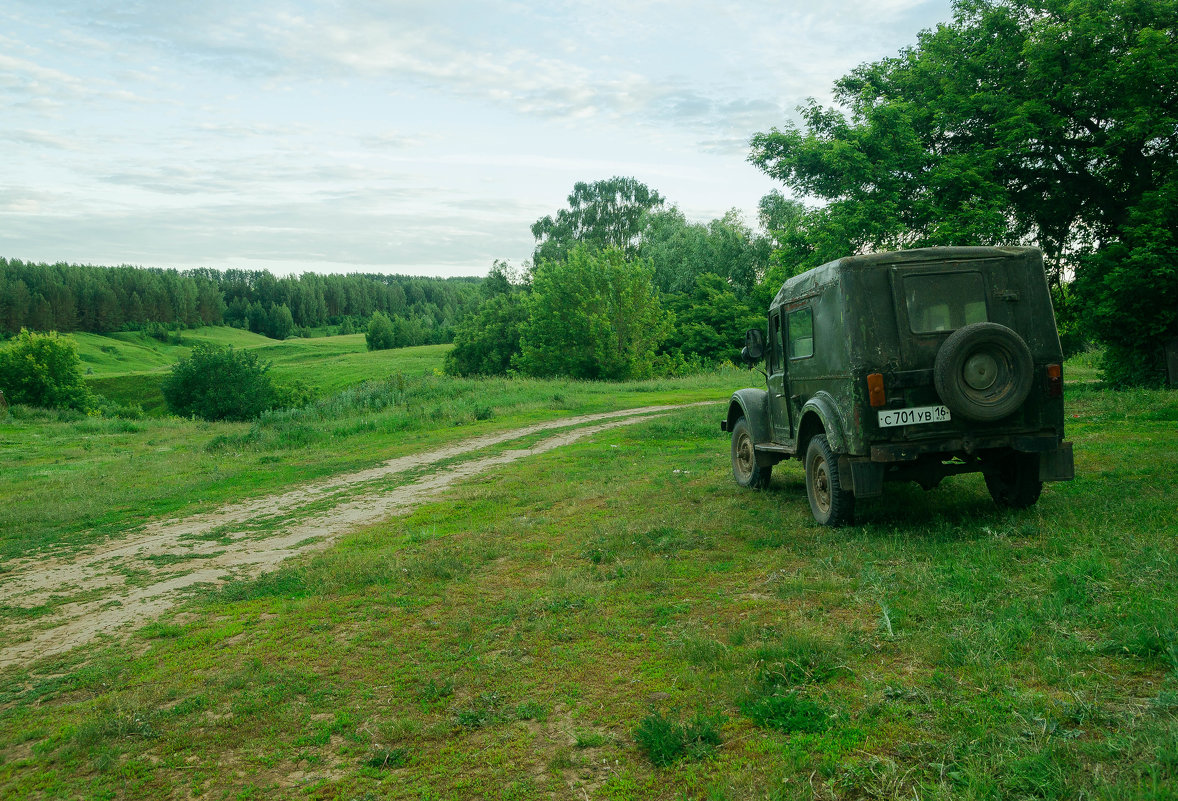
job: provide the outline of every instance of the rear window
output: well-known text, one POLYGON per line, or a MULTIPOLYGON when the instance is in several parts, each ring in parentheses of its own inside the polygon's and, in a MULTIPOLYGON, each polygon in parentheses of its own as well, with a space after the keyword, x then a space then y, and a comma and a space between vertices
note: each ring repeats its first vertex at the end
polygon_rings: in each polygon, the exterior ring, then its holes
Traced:
POLYGON ((931 333, 954 330, 969 324, 988 321, 985 299, 984 283, 981 274, 976 272, 911 275, 905 278, 904 285, 910 329, 914 333, 931 333))

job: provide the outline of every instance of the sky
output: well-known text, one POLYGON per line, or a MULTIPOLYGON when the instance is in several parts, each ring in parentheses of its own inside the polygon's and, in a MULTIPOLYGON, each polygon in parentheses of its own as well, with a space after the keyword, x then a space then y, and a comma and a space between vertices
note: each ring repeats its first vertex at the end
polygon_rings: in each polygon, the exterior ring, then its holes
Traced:
POLYGON ((441 276, 485 275, 496 258, 521 266, 534 247, 530 224, 563 208, 575 182, 630 175, 656 190, 694 222, 706 222, 736 207, 752 225, 759 197, 782 186, 747 163, 749 137, 797 119, 796 108, 810 97, 829 104, 832 83, 857 65, 892 55, 915 42, 917 32, 951 19, 950 0, 789 0, 726 3, 664 0, 511 2, 507 0, 236 0, 4 0, 0 5, 0 256, 33 261, 113 265, 269 269, 279 275, 315 272, 375 272, 441 276))

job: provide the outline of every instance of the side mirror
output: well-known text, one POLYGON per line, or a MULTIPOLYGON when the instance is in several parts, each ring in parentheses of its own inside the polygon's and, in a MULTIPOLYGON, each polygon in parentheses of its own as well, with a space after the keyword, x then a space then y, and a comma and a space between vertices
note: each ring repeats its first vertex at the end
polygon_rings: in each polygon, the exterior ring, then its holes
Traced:
POLYGON ((759 329, 749 329, 746 333, 746 340, 745 345, 741 352, 741 357, 744 362, 750 366, 763 359, 765 348, 765 340, 763 332, 759 329))

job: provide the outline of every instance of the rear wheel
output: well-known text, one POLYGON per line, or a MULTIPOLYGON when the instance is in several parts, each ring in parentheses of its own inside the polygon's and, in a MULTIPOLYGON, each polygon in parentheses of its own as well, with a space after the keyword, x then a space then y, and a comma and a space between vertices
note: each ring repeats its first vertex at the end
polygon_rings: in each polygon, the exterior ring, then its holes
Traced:
POLYGON ((1034 453, 1012 452, 1001 454, 992 460, 989 467, 984 470, 984 476, 987 487, 995 503, 1001 507, 1020 509, 1034 505, 1040 497, 1043 483, 1039 478, 1039 455, 1034 453))
POLYGON ((832 451, 824 434, 812 438, 807 449, 805 460, 805 470, 807 494, 813 516, 819 524, 829 526, 840 526, 851 522, 854 512, 854 494, 843 486, 836 456, 832 451))
POLYGON ((741 417, 732 428, 732 442, 731 446, 732 470, 735 481, 743 487, 754 489, 763 489, 769 485, 772 468, 768 466, 758 466, 751 430, 745 418, 741 417))

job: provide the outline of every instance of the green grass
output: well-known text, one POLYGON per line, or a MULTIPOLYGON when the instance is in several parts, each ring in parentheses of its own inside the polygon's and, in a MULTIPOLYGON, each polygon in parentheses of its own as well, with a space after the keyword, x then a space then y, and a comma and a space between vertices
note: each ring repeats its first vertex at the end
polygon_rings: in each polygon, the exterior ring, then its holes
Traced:
POLYGON ((161 369, 190 354, 192 346, 199 342, 244 348, 262 347, 278 344, 275 340, 243 330, 226 327, 204 327, 179 331, 181 343, 159 341, 140 332, 120 332, 104 335, 78 332, 68 335, 75 343, 86 375, 100 378, 161 369))
POLYGON ((62 546, 83 546, 122 533, 158 516, 197 513, 235 500, 276 491, 294 483, 370 466, 383 460, 475 435, 569 415, 672 402, 725 399, 729 391, 755 375, 745 371, 617 385, 561 380, 501 379, 457 379, 441 376, 421 365, 440 365, 440 347, 380 352, 386 366, 417 364, 424 374, 413 376, 400 371, 327 397, 303 409, 266 414, 257 423, 213 423, 173 418, 115 419, 17 410, 0 420, 0 460, 5 466, 5 502, 0 505, 0 560, 62 546))
MULTIPOLYGON (((0 677, 0 797, 154 797, 180 792, 204 797, 741 799, 752 798, 1173 799, 1178 781, 1178 430, 1178 395, 1165 392, 1113 393, 1088 384, 1069 389, 1067 412, 1077 463, 1076 481, 1049 485, 1037 507, 1017 513, 994 508, 978 475, 948 479, 935 491, 889 484, 884 498, 862 506, 863 523, 836 531, 813 526, 797 465, 784 463, 765 492, 735 487, 716 406, 687 409, 515 463, 448 492, 445 499, 347 536, 329 550, 208 593, 133 636, 129 647, 95 646, 0 677)), ((376 390, 252 427, 144 421, 139 431, 78 434, 70 422, 9 421, 4 429, 22 493, 35 488, 19 448, 48 455, 82 436, 110 436, 138 458, 153 459, 147 439, 187 449, 173 469, 198 471, 225 452, 248 455, 226 497, 274 487, 251 472, 287 469, 260 456, 303 461, 284 476, 340 467, 339 451, 358 451, 355 461, 553 414, 711 395, 756 382, 739 372, 721 389, 704 380, 611 386, 422 379, 411 414, 376 390), (476 401, 494 407, 490 420, 474 420, 476 401), (239 445, 207 446, 218 437, 244 437, 239 445)), ((81 475, 112 446, 71 453, 81 475)), ((155 503, 200 495, 181 480, 155 503)), ((56 542, 74 542, 79 521, 60 520, 56 542)), ((140 481, 136 473, 114 472, 113 487, 140 481)))
POLYGON ((163 416, 167 411, 160 387, 170 365, 190 354, 193 344, 204 342, 253 350, 264 361, 272 364, 274 377, 280 382, 305 384, 320 398, 357 384, 398 374, 417 376, 439 372, 448 344, 368 352, 364 335, 360 334, 279 341, 246 331, 225 327, 206 327, 181 332, 181 344, 162 343, 139 332, 123 332, 109 335, 77 334, 70 335, 77 343, 88 385, 96 394, 122 406, 139 406, 149 416, 163 416))

